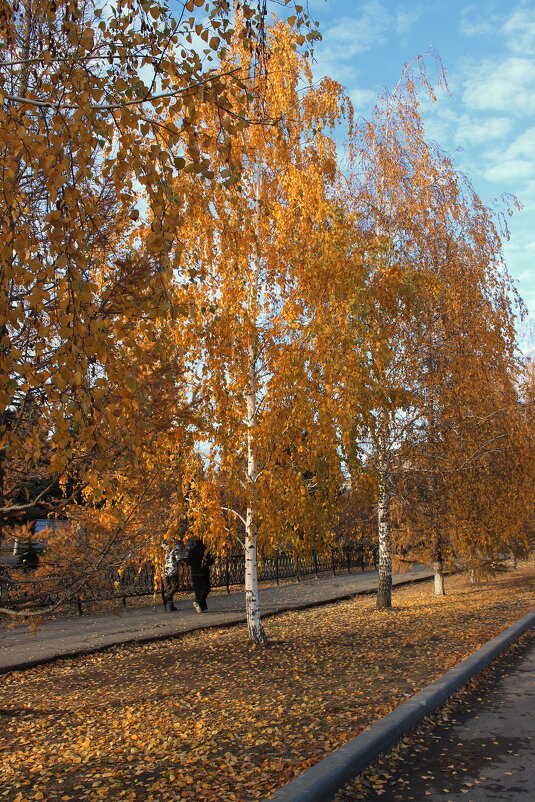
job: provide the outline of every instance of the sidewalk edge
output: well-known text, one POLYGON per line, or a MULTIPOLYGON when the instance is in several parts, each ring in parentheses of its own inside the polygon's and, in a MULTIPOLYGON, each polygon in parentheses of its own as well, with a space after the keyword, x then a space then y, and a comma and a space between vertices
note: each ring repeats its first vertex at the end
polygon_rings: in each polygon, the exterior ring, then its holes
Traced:
POLYGON ((403 735, 421 720, 443 704, 457 690, 480 672, 522 634, 535 624, 535 609, 533 609, 439 678, 364 731, 308 769, 267 798, 265 802, 327 802, 349 781, 366 769, 382 754, 394 746, 403 735))

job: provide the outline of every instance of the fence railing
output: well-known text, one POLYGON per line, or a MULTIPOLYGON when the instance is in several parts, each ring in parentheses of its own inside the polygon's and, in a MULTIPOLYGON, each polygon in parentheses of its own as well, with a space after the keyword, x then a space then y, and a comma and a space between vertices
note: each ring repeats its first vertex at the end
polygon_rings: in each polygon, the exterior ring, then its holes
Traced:
MULTIPOLYGON (((317 577, 328 573, 334 576, 377 565, 377 549, 364 544, 353 546, 333 548, 326 552, 312 552, 302 555, 296 555, 286 552, 276 552, 268 557, 259 555, 258 576, 260 582, 272 582, 278 585, 282 580, 302 578, 313 575, 317 577)), ((90 584, 65 599, 65 604, 74 604, 80 615, 85 605, 93 601, 112 599, 121 599, 125 607, 128 598, 153 595, 155 588, 155 568, 150 564, 146 564, 140 568, 129 566, 123 569, 111 568, 101 571, 90 584)), ((4 570, 0 575, 0 606, 15 610, 33 610, 47 607, 56 603, 64 592, 58 577, 32 577, 30 572, 4 570)), ((235 586, 243 586, 245 575, 245 557, 241 552, 216 561, 211 569, 211 582, 213 588, 226 588, 228 593, 235 586)), ((179 591, 187 592, 192 590, 190 570, 185 566, 179 572, 179 591)))

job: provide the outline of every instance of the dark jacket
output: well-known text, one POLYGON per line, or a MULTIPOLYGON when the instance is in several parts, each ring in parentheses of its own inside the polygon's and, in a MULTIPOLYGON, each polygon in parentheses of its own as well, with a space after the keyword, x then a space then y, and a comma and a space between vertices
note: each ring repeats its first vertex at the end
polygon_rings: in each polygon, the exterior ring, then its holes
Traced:
POLYGON ((186 562, 191 568, 192 575, 203 576, 209 576, 210 572, 210 566, 213 564, 214 560, 209 551, 206 550, 206 547, 202 540, 196 538, 190 548, 186 562))

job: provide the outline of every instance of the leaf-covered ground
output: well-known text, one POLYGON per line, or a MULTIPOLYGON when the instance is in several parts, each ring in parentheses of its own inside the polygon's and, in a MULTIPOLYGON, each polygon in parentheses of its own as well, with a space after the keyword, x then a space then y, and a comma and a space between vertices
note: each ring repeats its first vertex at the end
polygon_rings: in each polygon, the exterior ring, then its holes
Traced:
POLYGON ((271 643, 267 649, 249 647, 244 626, 192 633, 179 639, 117 650, 52 664, 2 677, 0 695, 0 798, 16 802, 31 800, 193 800, 200 802, 247 801, 261 799, 412 695, 535 605, 535 563, 530 563, 493 581, 471 586, 463 576, 448 579, 449 596, 435 599, 429 582, 395 590, 393 611, 377 614, 370 596, 267 619, 266 626, 271 643))

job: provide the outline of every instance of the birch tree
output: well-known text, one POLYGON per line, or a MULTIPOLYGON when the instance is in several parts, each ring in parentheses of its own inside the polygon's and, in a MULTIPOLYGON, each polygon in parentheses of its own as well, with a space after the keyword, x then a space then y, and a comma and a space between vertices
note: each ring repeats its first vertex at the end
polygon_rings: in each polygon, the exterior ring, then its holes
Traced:
MULTIPOLYGON (((327 541, 332 500, 342 482, 329 394, 325 390, 324 365, 326 358, 319 344, 325 316, 330 315, 343 294, 341 281, 346 279, 344 259, 355 227, 346 227, 332 198, 336 169, 336 147, 328 133, 349 109, 339 86, 327 79, 314 89, 308 65, 296 51, 296 38, 288 27, 278 22, 269 33, 268 67, 263 78, 237 41, 229 61, 247 67, 254 97, 254 116, 278 121, 278 126, 252 126, 242 132, 239 182, 234 191, 217 190, 208 197, 196 179, 174 185, 191 212, 181 230, 181 256, 183 267, 192 277, 191 295, 198 307, 199 348, 196 357, 207 426, 203 451, 205 462, 204 476, 191 501, 195 524, 214 548, 226 548, 233 533, 242 539, 245 556, 245 587, 248 628, 252 642, 264 643, 267 639, 261 622, 257 575, 258 551, 283 546, 297 549, 327 541), (221 490, 240 503, 231 507, 221 503, 221 490)), ((217 136, 217 121, 206 122, 205 138, 217 136)))
MULTIPOLYGON (((391 607, 392 583, 392 554, 391 511, 394 473, 399 469, 398 452, 408 430, 417 423, 421 415, 419 405, 421 366, 419 359, 422 342, 419 328, 416 324, 421 307, 433 293, 433 279, 425 270, 431 213, 426 217, 426 204, 432 197, 432 188, 438 168, 432 149, 425 141, 418 105, 415 81, 409 64, 392 94, 385 92, 376 105, 372 122, 363 122, 357 132, 355 147, 355 172, 349 183, 349 203, 361 216, 361 226, 369 244, 368 257, 370 268, 368 280, 372 302, 366 315, 361 336, 365 342, 368 391, 371 397, 367 409, 350 401, 358 397, 348 382, 349 404, 354 409, 348 448, 360 450, 368 468, 373 468, 377 477, 377 524, 379 556, 378 610, 391 607)), ((422 67, 421 80, 429 90, 429 82, 422 67)))
MULTIPOLYGON (((385 94, 376 107, 374 120, 361 128, 358 144, 359 168, 352 193, 369 236, 383 243, 372 259, 376 302, 369 319, 368 347, 370 379, 376 399, 374 412, 369 420, 359 417, 356 442, 372 442, 368 457, 374 463, 378 477, 379 590, 377 604, 380 609, 391 606, 391 506, 396 476, 411 467, 411 449, 402 447, 426 431, 430 450, 438 435, 440 417, 447 399, 459 405, 467 394, 485 393, 484 380, 492 363, 504 378, 513 365, 514 332, 511 309, 516 298, 503 262, 501 243, 491 211, 482 204, 468 178, 457 171, 448 156, 425 138, 414 71, 407 67, 393 95, 385 94), (481 376, 482 386, 478 391, 475 376, 481 376)), ((436 570, 436 588, 441 592, 444 539, 437 516, 431 537, 431 560, 436 570)), ((430 468, 429 483, 436 484, 439 474, 430 468)), ((439 486, 428 488, 438 500, 439 486)), ((425 74, 420 74, 426 89, 431 90, 425 74)))
MULTIPOLYGON (((415 558, 435 563, 435 593, 444 594, 444 569, 462 565, 474 575, 490 575, 500 568, 506 555, 512 554, 515 559, 525 555, 529 548, 525 525, 529 517, 533 483, 533 462, 530 430, 518 392, 516 373, 505 370, 503 354, 490 354, 488 338, 482 335, 478 340, 479 347, 463 354, 463 375, 453 386, 450 372, 456 365, 452 354, 449 369, 445 368, 442 383, 450 385, 450 393, 437 382, 433 419, 425 422, 417 439, 407 444, 411 456, 411 473, 406 477, 402 505, 406 507, 398 543, 415 558)), ((464 330, 469 339, 471 323, 464 330)))

